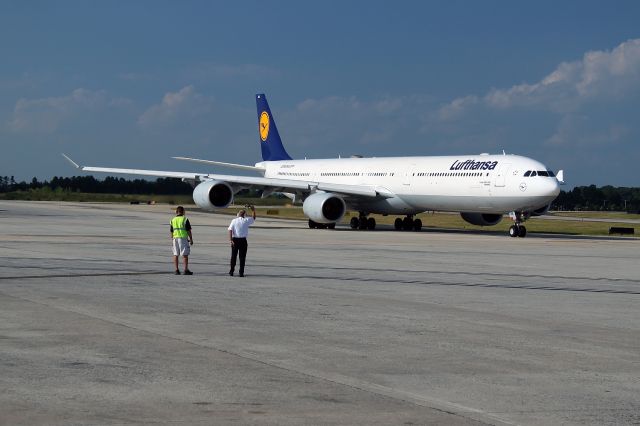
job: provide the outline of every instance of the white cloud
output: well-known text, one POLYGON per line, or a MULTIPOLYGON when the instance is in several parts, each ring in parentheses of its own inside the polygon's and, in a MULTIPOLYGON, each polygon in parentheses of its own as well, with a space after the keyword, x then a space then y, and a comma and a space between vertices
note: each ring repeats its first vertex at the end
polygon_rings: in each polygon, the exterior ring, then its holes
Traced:
POLYGON ((68 96, 42 98, 38 99, 28 99, 22 98, 17 101, 11 118, 8 125, 12 131, 19 132, 52 133, 57 130, 61 123, 79 114, 111 107, 123 107, 131 104, 131 100, 120 98, 112 98, 103 90, 94 91, 79 88, 74 90, 68 96))
POLYGON ((159 127, 163 127, 179 123, 185 124, 192 119, 206 114, 211 112, 212 108, 212 100, 196 92, 194 86, 190 85, 181 89, 177 92, 169 92, 165 94, 160 104, 154 105, 145 111, 138 119, 138 124, 146 128, 159 127))
POLYGON ((627 125, 614 122, 599 126, 594 124, 594 120, 589 115, 584 115, 568 114, 561 119, 556 128, 554 134, 545 141, 546 146, 565 147, 570 147, 574 145, 579 144, 582 149, 599 146, 611 148, 620 143, 622 143, 633 133, 631 128, 627 125))
POLYGON ((450 103, 442 107, 438 110, 437 115, 438 119, 442 121, 446 121, 451 120, 456 118, 464 112, 464 110, 473 105, 477 104, 479 101, 478 97, 473 95, 455 99, 450 103))
POLYGON ((493 89, 481 98, 470 96, 458 98, 440 108, 437 118, 443 121, 459 118, 464 112, 476 105, 498 109, 502 109, 518 107, 539 109, 560 113, 568 113, 574 111, 587 103, 605 100, 623 98, 631 91, 640 89, 640 39, 633 39, 622 43, 611 51, 592 51, 585 53, 580 61, 560 63, 556 69, 537 83, 530 84, 524 83, 504 89, 493 89))

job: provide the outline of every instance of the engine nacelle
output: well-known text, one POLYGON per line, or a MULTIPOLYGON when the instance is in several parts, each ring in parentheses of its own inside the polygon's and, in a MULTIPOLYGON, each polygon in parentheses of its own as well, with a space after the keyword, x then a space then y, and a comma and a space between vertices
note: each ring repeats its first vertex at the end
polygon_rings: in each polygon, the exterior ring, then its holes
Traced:
POLYGON ((492 226, 498 224, 502 220, 503 216, 502 214, 473 213, 469 213, 461 212, 460 214, 463 219, 467 222, 474 225, 481 226, 492 226))
POLYGON ((551 204, 550 204, 548 205, 547 205, 531 212, 531 216, 540 216, 546 214, 549 210, 551 206, 551 204))
POLYGON ((203 182, 196 186, 193 193, 193 201, 201 208, 211 210, 218 208, 224 208, 231 204, 233 200, 233 189, 225 182, 212 180, 203 182))
POLYGON ((334 223, 339 221, 344 215, 346 211, 346 205, 343 199, 335 194, 320 192, 311 195, 304 200, 303 207, 303 211, 305 215, 315 222, 320 223, 334 223))

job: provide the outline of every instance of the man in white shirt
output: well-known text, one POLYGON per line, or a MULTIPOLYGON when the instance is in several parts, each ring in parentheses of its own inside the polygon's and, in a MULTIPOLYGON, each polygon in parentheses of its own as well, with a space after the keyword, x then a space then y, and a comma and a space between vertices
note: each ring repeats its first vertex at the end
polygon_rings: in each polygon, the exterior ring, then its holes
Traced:
POLYGON ((255 221, 256 217, 255 206, 250 206, 252 213, 252 217, 250 218, 245 217, 246 211, 243 209, 239 211, 236 218, 232 220, 228 228, 229 234, 229 238, 232 250, 230 264, 230 268, 229 275, 233 277, 235 269, 237 257, 239 253, 240 259, 239 276, 244 278, 244 271, 246 255, 248 246, 247 239, 249 228, 255 221))

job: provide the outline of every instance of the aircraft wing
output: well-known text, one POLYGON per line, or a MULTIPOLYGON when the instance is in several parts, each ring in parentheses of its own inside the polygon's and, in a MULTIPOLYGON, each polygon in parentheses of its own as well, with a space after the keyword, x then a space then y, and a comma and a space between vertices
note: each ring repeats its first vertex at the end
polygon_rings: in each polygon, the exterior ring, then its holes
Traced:
POLYGON ((264 172, 265 168, 239 164, 222 162, 209 160, 197 159, 185 157, 172 157, 172 158, 180 160, 188 161, 206 164, 211 165, 215 165, 228 168, 235 168, 244 170, 264 172))
POLYGON ((269 189, 273 192, 311 192, 316 190, 330 192, 347 196, 371 198, 379 197, 386 198, 395 196, 384 188, 380 188, 366 185, 352 185, 296 180, 247 176, 165 171, 137 169, 111 168, 100 167, 80 166, 67 156, 62 154, 76 169, 86 172, 92 172, 148 176, 177 178, 199 182, 210 180, 224 181, 230 184, 247 188, 269 189))
POLYGON ((351 185, 323 183, 319 182, 259 177, 228 175, 209 174, 206 179, 224 181, 233 184, 243 185, 262 188, 268 188, 274 191, 288 192, 295 191, 309 192, 316 190, 331 192, 344 195, 366 197, 388 196, 388 194, 377 191, 373 186, 357 185, 351 185))
POLYGON ((76 169, 87 172, 111 173, 118 174, 123 174, 160 177, 168 177, 194 180, 197 181, 201 181, 206 179, 206 174, 198 173, 163 171, 154 170, 134 169, 115 168, 95 167, 82 166, 77 164, 66 155, 62 153, 62 156, 70 162, 76 169))

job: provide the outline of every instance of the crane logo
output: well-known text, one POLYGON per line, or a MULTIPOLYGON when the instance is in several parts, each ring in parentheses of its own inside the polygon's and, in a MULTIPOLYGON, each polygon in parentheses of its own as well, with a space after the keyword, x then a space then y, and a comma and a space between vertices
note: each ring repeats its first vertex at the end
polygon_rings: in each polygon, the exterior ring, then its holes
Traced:
POLYGON ((264 143, 267 140, 269 132, 270 123, 269 114, 265 111, 263 111, 260 116, 259 125, 259 131, 261 139, 264 143))

